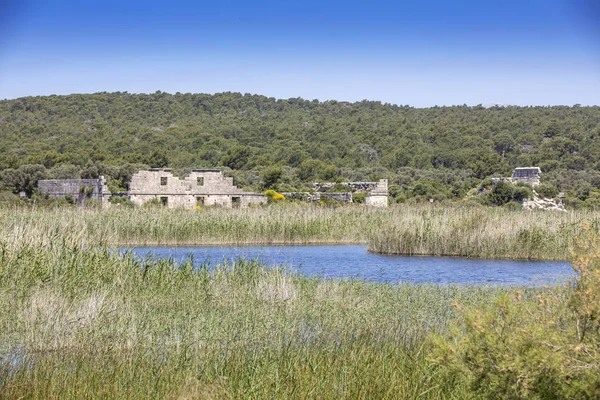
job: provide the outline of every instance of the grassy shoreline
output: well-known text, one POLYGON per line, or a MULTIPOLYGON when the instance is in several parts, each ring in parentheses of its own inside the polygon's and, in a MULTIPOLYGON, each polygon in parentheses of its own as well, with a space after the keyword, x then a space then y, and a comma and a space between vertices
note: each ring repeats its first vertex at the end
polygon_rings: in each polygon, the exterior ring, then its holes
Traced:
POLYGON ((287 205, 272 207, 241 210, 209 209, 198 211, 158 209, 132 209, 87 210, 69 209, 0 210, 0 225, 18 235, 25 231, 75 232, 94 244, 103 244, 115 246, 267 245, 350 244, 366 244, 371 252, 383 254, 444 256, 497 259, 569 260, 568 248, 579 232, 583 220, 600 227, 600 212, 576 211, 557 213, 542 211, 510 211, 498 208, 414 206, 396 206, 385 209, 354 207, 332 209, 301 205, 287 205))

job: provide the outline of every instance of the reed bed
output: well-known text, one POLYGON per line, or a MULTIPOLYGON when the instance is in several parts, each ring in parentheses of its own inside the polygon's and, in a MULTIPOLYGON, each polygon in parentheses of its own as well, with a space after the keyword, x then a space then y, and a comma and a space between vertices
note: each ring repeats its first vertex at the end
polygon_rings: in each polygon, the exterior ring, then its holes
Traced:
POLYGON ((558 260, 569 260, 569 244, 577 234, 583 221, 587 221, 598 227, 600 223, 600 212, 584 211, 572 211, 564 213, 543 211, 511 211, 499 208, 423 206, 396 206, 385 209, 358 207, 328 208, 297 204, 287 204, 265 208, 184 210, 154 209, 127 209, 89 210, 60 209, 0 209, 0 224, 6 230, 12 231, 14 238, 34 238, 36 232, 52 233, 69 232, 93 245, 106 244, 125 246, 134 245, 291 244, 348 243, 367 243, 370 251, 389 254, 455 256, 487 258, 558 260))
POLYGON ((457 311, 451 304, 476 305, 488 304, 494 296, 506 289, 485 287, 387 285, 348 280, 309 279, 280 269, 269 269, 254 261, 242 260, 212 269, 185 264, 178 266, 167 260, 139 260, 104 247, 90 246, 90 239, 80 232, 59 231, 61 220, 50 229, 2 229, 0 235, 0 398, 401 398, 469 398, 468 388, 455 379, 447 379, 428 358, 428 335, 443 332, 456 323, 457 311))
POLYGON ((289 205, 264 208, 234 209, 211 208, 200 210, 166 209, 162 208, 144 209, 112 209, 104 210, 66 209, 0 210, 0 222, 9 229, 43 230, 77 232, 93 241, 121 245, 183 245, 206 244, 297 244, 320 243, 367 243, 368 232, 376 228, 386 217, 387 213, 380 213, 364 208, 347 208, 331 209, 301 205, 289 205))
POLYGON ((570 260, 569 248, 581 232, 582 222, 588 222, 597 229, 600 225, 600 213, 588 211, 555 212, 541 211, 510 211, 498 208, 429 208, 399 209, 380 229, 369 236, 369 251, 388 254, 450 256, 502 259, 570 260))

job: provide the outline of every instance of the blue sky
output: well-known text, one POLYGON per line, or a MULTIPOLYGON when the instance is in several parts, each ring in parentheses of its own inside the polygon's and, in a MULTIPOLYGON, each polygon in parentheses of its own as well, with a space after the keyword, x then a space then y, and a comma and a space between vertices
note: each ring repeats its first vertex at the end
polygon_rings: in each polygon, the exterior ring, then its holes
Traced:
POLYGON ((226 91, 262 94, 279 98, 302 97, 307 99, 355 101, 365 99, 423 107, 436 105, 477 104, 551 105, 600 104, 600 10, 595 0, 445 1, 424 0, 415 2, 334 0, 203 1, 107 0, 98 1, 32 0, 0 0, 0 99, 39 95, 120 91, 152 93, 156 91, 212 93, 226 91))

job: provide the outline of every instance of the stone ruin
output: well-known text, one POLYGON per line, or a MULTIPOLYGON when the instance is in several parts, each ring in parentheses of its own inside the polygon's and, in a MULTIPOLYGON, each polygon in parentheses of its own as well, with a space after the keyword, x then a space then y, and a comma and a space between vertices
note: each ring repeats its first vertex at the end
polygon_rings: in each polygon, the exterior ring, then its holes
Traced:
POLYGON ((369 206, 380 207, 388 207, 388 179, 380 179, 374 187, 370 189, 366 198, 365 199, 365 204, 369 206))
POLYGON ((233 184, 233 178, 224 176, 220 170, 208 169, 195 169, 187 176, 183 178, 174 177, 170 169, 151 169, 146 171, 140 171, 132 176, 128 194, 129 199, 136 205, 140 206, 150 201, 158 201, 170 208, 182 207, 190 209, 197 207, 220 205, 227 208, 238 207, 247 207, 252 204, 267 204, 267 198, 263 195, 244 191, 233 184))
MULTIPOLYGON (((518 167, 520 168, 515 168, 510 178, 506 177, 492 178, 492 184, 496 184, 500 182, 505 182, 514 184, 520 182, 528 184, 534 187, 540 185, 540 179, 541 169, 538 167, 518 167)), ((566 211, 559 196, 559 203, 552 199, 546 199, 538 195, 534 188, 533 192, 534 198, 526 200, 522 203, 523 208, 531 210, 535 209, 561 211, 566 211)))
POLYGON ((94 200, 99 202, 103 207, 107 205, 111 194, 107 187, 105 178, 102 176, 96 179, 72 179, 50 180, 38 180, 38 188, 41 195, 48 198, 72 198, 75 204, 82 205, 88 200, 94 200))
MULTIPOLYGON (((267 199, 263 194, 247 192, 235 186, 231 177, 225 177, 219 169, 194 169, 188 176, 181 178, 174 176, 170 169, 161 169, 153 168, 146 171, 139 171, 132 176, 128 193, 114 193, 118 196, 126 196, 134 204, 140 206, 152 201, 158 202, 169 208, 190 208, 219 205, 228 208, 239 207, 244 208, 254 204, 267 204, 267 199)), ((352 204, 352 193, 366 193, 365 205, 377 207, 388 207, 388 181, 383 179, 377 182, 351 182, 341 183, 349 191, 336 193, 328 192, 337 183, 314 183, 314 193, 305 192, 283 193, 288 198, 299 199, 311 202, 320 202, 323 198, 352 204)), ((39 180, 38 185, 40 193, 50 198, 66 198, 70 195, 76 204, 83 205, 86 199, 99 201, 103 207, 110 205, 108 201, 111 194, 107 187, 104 177, 93 179, 39 180)))
POLYGON ((352 193, 367 193, 365 200, 365 204, 369 206, 380 207, 388 207, 388 179, 382 179, 377 182, 350 182, 336 183, 332 182, 314 183, 313 186, 315 190, 314 193, 306 192, 292 192, 282 193, 287 197, 301 199, 310 202, 318 202, 325 199, 348 203, 352 203, 352 193), (350 190, 346 192, 327 192, 337 185, 343 185, 350 190))
POLYGON ((538 167, 523 167, 519 168, 515 168, 513 172, 511 177, 514 181, 526 183, 531 185, 536 186, 540 184, 540 179, 541 169, 538 167))
POLYGON ((503 182, 514 183, 522 182, 528 184, 532 186, 536 186, 540 184, 540 179, 541 169, 538 167, 519 167, 514 169, 511 177, 492 178, 492 183, 495 184, 499 182, 503 182))
POLYGON ((566 211, 562 202, 557 203, 557 202, 551 199, 547 199, 541 198, 534 190, 534 199, 527 200, 523 202, 523 208, 531 210, 537 209, 544 210, 555 211, 559 211, 566 212, 566 211))

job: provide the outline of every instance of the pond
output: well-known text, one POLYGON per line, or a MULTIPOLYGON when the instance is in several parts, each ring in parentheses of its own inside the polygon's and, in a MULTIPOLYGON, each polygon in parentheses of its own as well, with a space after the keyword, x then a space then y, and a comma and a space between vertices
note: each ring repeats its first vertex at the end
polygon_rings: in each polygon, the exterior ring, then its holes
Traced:
POLYGON ((405 282, 414 283, 513 285, 533 286, 561 283, 575 275, 569 263, 565 262, 497 260, 473 259, 444 257, 406 256, 384 255, 369 253, 364 245, 303 245, 301 246, 207 246, 185 247, 142 247, 124 248, 120 250, 132 250, 136 257, 172 258, 178 263, 192 257, 194 264, 198 265, 208 262, 212 265, 241 258, 260 260, 270 267, 282 265, 307 276, 316 276, 326 278, 353 278, 367 281, 391 283, 405 282))

